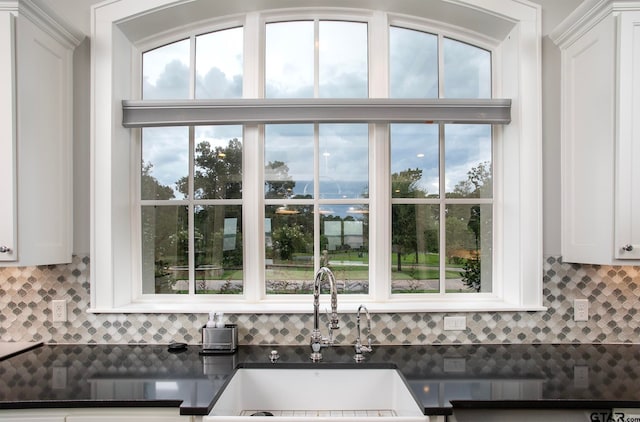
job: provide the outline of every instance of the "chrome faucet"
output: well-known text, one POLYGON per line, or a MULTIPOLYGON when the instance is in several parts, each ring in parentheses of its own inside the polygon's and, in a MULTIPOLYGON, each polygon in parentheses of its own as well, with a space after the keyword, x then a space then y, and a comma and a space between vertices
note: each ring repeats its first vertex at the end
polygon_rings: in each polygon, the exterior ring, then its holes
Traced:
POLYGON ((339 320, 337 312, 337 284, 334 276, 331 270, 326 267, 321 267, 316 273, 314 279, 314 289, 313 287, 314 300, 313 304, 314 308, 314 326, 311 335, 311 346, 312 352, 310 356, 311 360, 315 362, 322 359, 321 348, 329 346, 334 343, 333 334, 333 330, 339 329, 339 320), (329 332, 329 338, 323 338, 319 328, 319 309, 320 287, 324 278, 329 280, 331 299, 331 314, 330 319, 327 325, 329 332))
POLYGON ((355 354, 354 358, 356 362, 362 362, 365 358, 363 352, 372 352, 371 333, 371 318, 367 308, 363 305, 360 305, 357 311, 356 317, 357 327, 357 338, 355 344, 355 354), (367 320, 367 346, 363 345, 361 339, 361 334, 360 315, 362 310, 364 310, 367 320))

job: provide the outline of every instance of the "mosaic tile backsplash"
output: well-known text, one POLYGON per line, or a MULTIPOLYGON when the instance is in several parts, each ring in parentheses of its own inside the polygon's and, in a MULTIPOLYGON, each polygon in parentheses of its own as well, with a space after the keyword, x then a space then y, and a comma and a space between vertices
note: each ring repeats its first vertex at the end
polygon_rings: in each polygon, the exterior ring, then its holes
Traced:
MULTIPOLYGON (((640 343, 640 267, 601 266, 563 263, 559 257, 548 257, 544 263, 544 305, 549 309, 545 312, 489 312, 467 313, 467 329, 463 331, 443 331, 443 317, 459 313, 374 314, 372 318, 374 342, 384 344, 397 344, 552 343, 640 343), (590 318, 587 322, 573 322, 573 300, 577 298, 588 298, 590 318)), ((201 341, 200 329, 207 319, 206 314, 93 314, 85 312, 89 306, 89 282, 90 260, 88 256, 75 257, 71 264, 63 265, 11 268, 0 268, 0 341, 40 341, 63 344, 86 343, 154 343, 165 344, 175 341, 197 344, 201 341), (53 299, 66 299, 69 304, 68 323, 52 322, 50 304, 53 299)), ((313 321, 310 314, 249 314, 227 315, 228 321, 239 325, 239 344, 269 344, 292 345, 307 344, 313 321)), ((355 315, 342 315, 341 329, 337 339, 339 343, 353 343, 355 330, 355 315)))

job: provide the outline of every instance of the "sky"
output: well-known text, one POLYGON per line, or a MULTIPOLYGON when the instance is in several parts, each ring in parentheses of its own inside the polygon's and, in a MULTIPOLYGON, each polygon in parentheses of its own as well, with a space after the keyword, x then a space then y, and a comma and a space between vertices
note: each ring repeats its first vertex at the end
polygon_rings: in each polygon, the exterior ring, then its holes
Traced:
MULTIPOLYGON (((297 98, 304 97, 367 98, 368 85, 367 24, 357 22, 319 21, 317 36, 312 20, 266 24, 265 96, 269 98, 297 98), (314 83, 315 53, 318 58, 317 70, 318 80, 314 83)), ((491 62, 489 52, 455 40, 443 38, 443 80, 438 83, 438 48, 437 35, 392 26, 390 33, 390 96, 400 98, 436 98, 440 84, 445 98, 489 98, 491 91, 491 62)), ((242 27, 196 36, 195 41, 195 98, 238 98, 242 97, 243 41, 242 27)), ((356 193, 368 184, 368 151, 367 124, 341 125, 320 125, 320 179, 329 193, 331 180, 349 182, 356 193)), ((391 128, 391 173, 418 167, 424 171, 419 187, 429 193, 438 193, 440 180, 438 125, 393 124, 391 128)), ((143 55, 143 99, 190 99, 190 40, 186 39, 149 51, 143 55)), ((467 172, 482 162, 491 161, 491 130, 489 125, 445 125, 445 190, 450 192, 458 182, 467 178, 467 172)), ((183 127, 145 129, 143 139, 143 161, 153 165, 152 174, 160 183, 171 186, 188 172, 188 129, 183 127)), ((313 124, 302 125, 270 125, 266 128, 265 149, 265 164, 276 159, 287 162, 291 178, 300 181, 313 181, 313 124)), ((216 145, 226 144, 233 137, 241 138, 241 127, 199 127, 196 132, 196 142, 207 140, 216 145)), ((304 188, 301 182, 296 189, 304 188)))

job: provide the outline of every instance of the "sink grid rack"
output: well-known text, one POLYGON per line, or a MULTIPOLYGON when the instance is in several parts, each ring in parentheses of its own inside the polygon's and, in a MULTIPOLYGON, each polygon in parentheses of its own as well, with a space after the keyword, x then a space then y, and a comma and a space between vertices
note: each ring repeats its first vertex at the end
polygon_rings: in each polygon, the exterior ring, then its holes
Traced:
POLYGON ((250 416, 258 412, 262 412, 266 411, 270 412, 275 416, 290 417, 352 417, 356 416, 365 417, 382 417, 397 416, 395 411, 383 409, 384 410, 270 410, 261 409, 259 410, 242 410, 239 416, 250 416))

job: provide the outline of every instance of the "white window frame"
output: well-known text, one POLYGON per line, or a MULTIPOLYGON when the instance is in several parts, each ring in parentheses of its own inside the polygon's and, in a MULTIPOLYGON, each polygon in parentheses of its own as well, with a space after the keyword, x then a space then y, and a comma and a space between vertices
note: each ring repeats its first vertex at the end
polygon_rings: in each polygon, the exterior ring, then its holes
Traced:
MULTIPOLYGON (((245 297, 218 298, 207 294, 180 298, 175 295, 153 295, 147 299, 138 295, 139 284, 135 279, 140 267, 135 257, 139 254, 139 240, 135 241, 136 196, 133 187, 137 178, 133 140, 140 131, 123 127, 122 101, 139 98, 135 65, 142 42, 132 43, 118 25, 134 16, 149 16, 161 7, 178 7, 189 2, 174 2, 170 0, 147 0, 138 2, 114 2, 93 6, 92 23, 94 45, 92 52, 91 170, 92 174, 91 213, 91 312, 207 312, 213 309, 239 313, 282 312, 311 312, 308 298, 281 298, 265 300, 256 283, 246 282, 261 278, 263 246, 259 241, 245 247, 245 297)), ((510 19, 514 26, 503 39, 493 39, 493 96, 513 99, 511 112, 512 122, 506 126, 494 126, 494 140, 501 147, 495 148, 494 189, 494 291, 490 294, 423 295, 392 297, 385 283, 372 283, 373 289, 367 298, 341 296, 342 308, 347 311, 365 300, 369 310, 380 312, 475 311, 542 311, 542 250, 540 78, 540 7, 520 0, 457 0, 460 5, 489 14, 510 19)), ((245 24, 245 55, 244 97, 256 99, 262 91, 260 75, 255 75, 264 59, 260 54, 261 22, 287 14, 263 15, 257 12, 250 12, 243 16, 245 24)), ((370 243, 390 253, 388 226, 390 215, 390 199, 379 195, 371 200, 370 209, 377 217, 370 227, 370 243)), ((388 169, 388 132, 386 122, 370 122, 374 143, 370 151, 377 170, 388 169)), ((250 150, 259 147, 261 136, 259 122, 251 122, 244 127, 244 168, 262 168, 261 151, 250 150)), ((360 16, 370 15, 370 24, 404 26, 424 30, 424 20, 379 12, 363 11, 360 16)), ((264 207, 245 206, 243 232, 261 231, 264 207)), ((490 38, 470 32, 461 35, 457 28, 442 25, 445 35, 481 46, 479 38, 489 44, 490 38)), ((388 69, 370 73, 370 87, 381 86, 380 81, 388 79, 388 69)), ((260 171, 245 175, 252 180, 244 187, 262 188, 260 171)), ((390 274, 390 263, 382 262, 371 274, 390 274)), ((380 88, 376 91, 370 90, 370 97, 385 102, 386 89, 380 88)), ((382 193, 386 177, 378 177, 371 181, 382 193)), ((316 11, 310 12, 314 17, 337 16, 324 9, 321 15, 316 11)), ((371 54, 369 68, 381 66, 371 54)), ((350 11, 344 14, 352 19, 359 13, 350 11)), ((378 45, 387 45, 385 40, 370 40, 378 45)), ((163 34, 169 41, 172 33, 163 34)), ((244 192, 255 197, 256 192, 244 192)))

